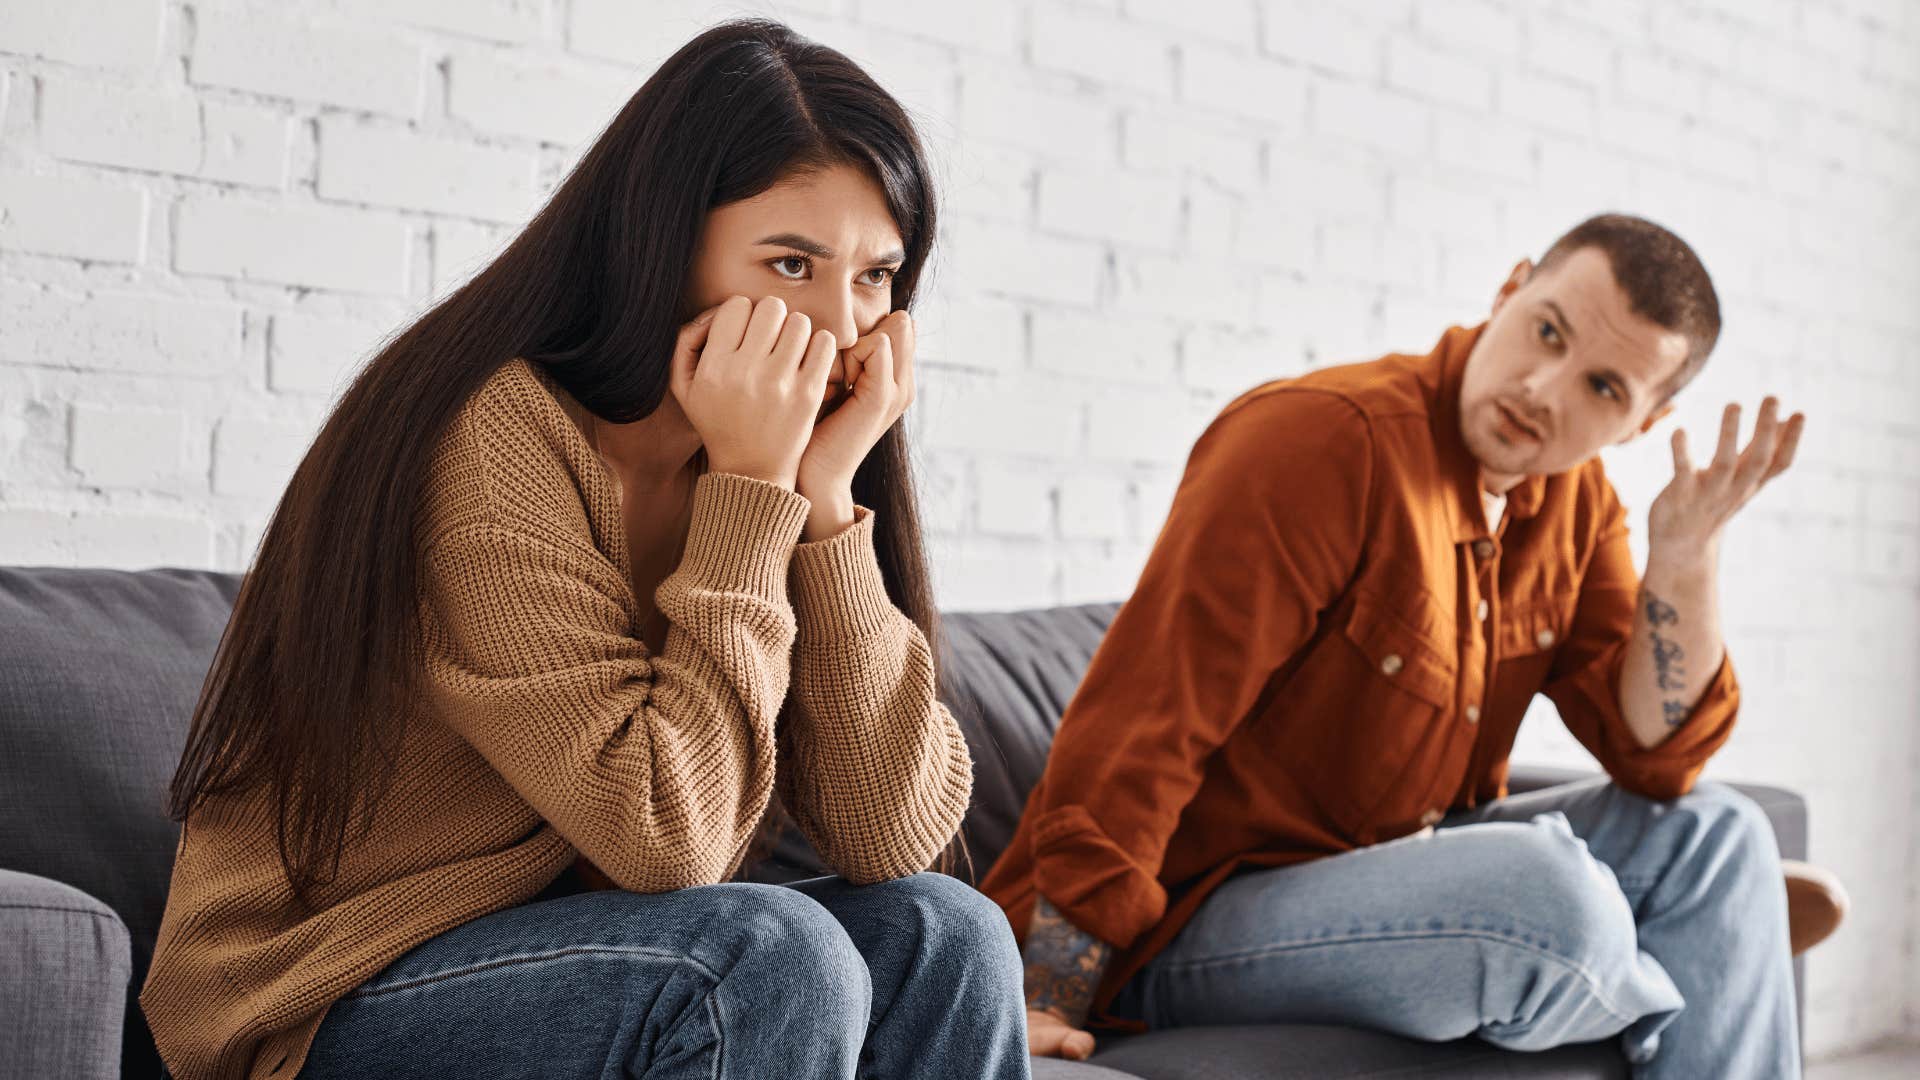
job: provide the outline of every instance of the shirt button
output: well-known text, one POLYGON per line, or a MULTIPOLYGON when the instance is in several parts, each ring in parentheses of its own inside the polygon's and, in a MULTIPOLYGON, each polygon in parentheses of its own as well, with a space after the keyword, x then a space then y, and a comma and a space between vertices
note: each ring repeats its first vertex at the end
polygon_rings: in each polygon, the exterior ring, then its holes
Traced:
POLYGON ((1396 654, 1388 654, 1381 662, 1380 668, 1383 673, 1389 676, 1395 675, 1401 671, 1404 665, 1401 657, 1396 654))
POLYGON ((1429 827, 1435 825, 1442 820, 1443 816, 1442 812, 1437 809, 1429 809, 1420 817, 1420 824, 1424 827, 1429 827))
POLYGON ((1465 710, 1465 717, 1468 722, 1477 724, 1480 718, 1480 708, 1476 705, 1468 705, 1465 710))
POLYGON ((1492 541, 1485 539, 1474 541, 1473 548, 1474 555, 1481 559, 1486 559, 1492 556, 1494 549, 1492 541))
POLYGON ((1477 618, 1481 621, 1488 619, 1490 612, 1490 604, 1484 599, 1478 602, 1477 611, 1477 618))
POLYGON ((1550 629, 1542 629, 1536 635, 1536 641, 1541 648, 1546 648, 1552 646, 1556 640, 1554 632, 1550 629))

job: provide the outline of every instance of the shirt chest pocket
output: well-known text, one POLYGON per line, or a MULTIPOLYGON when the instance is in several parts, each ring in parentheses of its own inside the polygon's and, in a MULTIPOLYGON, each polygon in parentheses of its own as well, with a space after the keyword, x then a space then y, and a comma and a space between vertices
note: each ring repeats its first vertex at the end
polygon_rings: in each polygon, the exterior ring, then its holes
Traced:
POLYGON ((1494 632, 1497 654, 1503 658, 1516 659, 1541 654, 1551 655, 1560 643, 1571 617, 1571 599, 1565 602, 1553 597, 1542 597, 1520 604, 1510 604, 1504 608, 1494 632))
POLYGON ((1333 820, 1361 843, 1382 820, 1395 820, 1408 805, 1428 799, 1428 781, 1439 773, 1457 695, 1459 661, 1455 636, 1442 630, 1449 622, 1423 594, 1410 602, 1389 602, 1373 596, 1359 596, 1344 625, 1323 641, 1313 689, 1312 753, 1317 763, 1309 784, 1333 820))
POLYGON ((1577 596, 1538 595, 1504 604, 1495 623, 1490 629, 1491 645, 1498 659, 1498 677, 1500 688, 1505 693, 1524 693, 1528 696, 1543 689, 1571 629, 1577 596))

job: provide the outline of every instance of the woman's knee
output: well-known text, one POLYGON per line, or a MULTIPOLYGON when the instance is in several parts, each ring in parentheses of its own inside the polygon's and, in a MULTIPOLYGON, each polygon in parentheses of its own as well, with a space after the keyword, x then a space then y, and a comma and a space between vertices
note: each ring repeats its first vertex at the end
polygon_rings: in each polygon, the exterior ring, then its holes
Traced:
POLYGON ((871 977, 859 951, 834 916, 814 899, 784 887, 754 883, 732 883, 702 887, 713 894, 707 955, 718 957, 719 979, 737 984, 756 984, 777 997, 781 986, 805 984, 812 1007, 835 1002, 864 1025, 871 1001, 871 977))
POLYGON ((1009 983, 1017 987, 1021 979, 1018 950, 1004 912, 990 899, 961 880, 936 872, 925 872, 863 887, 875 901, 897 905, 911 914, 921 948, 948 963, 965 965, 981 984, 1009 983))

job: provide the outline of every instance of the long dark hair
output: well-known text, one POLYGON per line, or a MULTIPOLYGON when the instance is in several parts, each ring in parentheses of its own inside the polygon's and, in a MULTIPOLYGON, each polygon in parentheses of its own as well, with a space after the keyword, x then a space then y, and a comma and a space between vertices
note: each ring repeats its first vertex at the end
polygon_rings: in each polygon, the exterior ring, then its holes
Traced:
MULTIPOLYGON (((882 188, 907 254, 892 283, 894 308, 909 306, 935 236, 935 204, 929 168, 910 119, 900 105, 846 57, 770 21, 745 19, 711 28, 680 49, 637 91, 529 225, 493 263, 385 345, 352 382, 296 470, 264 534, 210 669, 170 791, 169 814, 180 822, 211 795, 268 784, 275 800, 277 847, 294 897, 310 907, 314 887, 332 881, 354 822, 366 825, 393 777, 404 721, 419 700, 416 534, 427 461, 452 418, 499 367, 518 356, 539 364, 592 413, 615 423, 651 414, 668 390, 671 346, 686 311, 685 288, 703 223, 711 208, 758 194, 798 171, 845 162, 867 170, 882 188)), ((903 426, 886 432, 854 477, 853 496, 875 512, 878 559, 890 597, 937 649, 937 627, 903 426)))

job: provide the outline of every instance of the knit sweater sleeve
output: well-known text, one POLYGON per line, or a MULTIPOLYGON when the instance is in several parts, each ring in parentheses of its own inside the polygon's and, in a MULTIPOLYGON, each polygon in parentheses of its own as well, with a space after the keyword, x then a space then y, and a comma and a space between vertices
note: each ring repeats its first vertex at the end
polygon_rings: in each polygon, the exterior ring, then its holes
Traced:
POLYGON ((771 798, 775 761, 775 720, 788 688, 794 621, 785 583, 790 558, 808 503, 791 491, 744 477, 709 474, 698 482, 684 556, 654 598, 670 625, 662 652, 653 656, 639 637, 633 592, 617 567, 582 537, 536 531, 508 516, 465 522, 435 538, 424 553, 426 693, 436 713, 475 748, 540 815, 622 888, 655 893, 723 880, 732 872, 771 798))
POLYGON ((934 660, 922 631, 889 599, 874 551, 874 520, 870 510, 859 508, 856 523, 832 538, 797 545, 792 558, 791 589, 798 630, 792 669, 793 692, 779 733, 778 794, 797 824, 834 873, 858 884, 882 881, 926 870, 958 830, 971 794, 972 760, 959 725, 935 696, 934 660))

